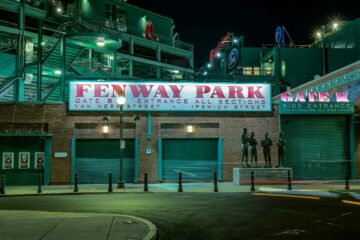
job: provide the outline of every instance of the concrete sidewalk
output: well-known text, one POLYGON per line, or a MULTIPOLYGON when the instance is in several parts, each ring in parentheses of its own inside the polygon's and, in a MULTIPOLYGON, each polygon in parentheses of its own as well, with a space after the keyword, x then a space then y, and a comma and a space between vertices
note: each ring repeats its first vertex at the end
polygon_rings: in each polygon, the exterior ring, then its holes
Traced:
POLYGON ((149 240, 156 239, 156 234, 157 230, 155 225, 149 221, 139 218, 130 216, 122 215, 83 213, 55 212, 29 211, 14 211, 0 210, 0 217, 1 221, 0 228, 0 240, 13 240, 17 239, 26 240, 38 239, 47 240, 67 240, 71 239, 82 240, 100 240, 131 239, 140 239, 149 240))
MULTIPOLYGON (((349 192, 345 190, 345 181, 313 181, 303 182, 305 181, 298 182, 294 181, 292 185, 293 191, 310 192, 349 192)), ((42 187, 42 192, 38 195, 53 194, 66 194, 99 193, 108 193, 108 184, 91 184, 89 185, 78 185, 79 193, 74 193, 74 186, 70 185, 50 185, 42 187)), ((194 182, 192 183, 183 183, 182 186, 184 192, 214 192, 214 184, 211 182, 194 182)), ((6 186, 5 191, 5 195, 0 195, 1 196, 24 195, 37 195, 37 186, 6 186)), ((231 182, 219 182, 218 185, 219 192, 250 192, 251 190, 249 184, 244 185, 234 184, 231 182)), ((157 183, 148 185, 149 192, 157 193, 166 192, 178 192, 178 183, 157 183)), ((113 184, 113 192, 118 193, 122 193, 126 192, 133 193, 139 193, 144 191, 144 184, 126 184, 126 189, 117 189, 115 184, 113 184)), ((255 187, 256 191, 287 191, 288 185, 274 185, 255 183, 255 187)), ((350 180, 350 192, 359 192, 360 194, 360 180, 350 180)))

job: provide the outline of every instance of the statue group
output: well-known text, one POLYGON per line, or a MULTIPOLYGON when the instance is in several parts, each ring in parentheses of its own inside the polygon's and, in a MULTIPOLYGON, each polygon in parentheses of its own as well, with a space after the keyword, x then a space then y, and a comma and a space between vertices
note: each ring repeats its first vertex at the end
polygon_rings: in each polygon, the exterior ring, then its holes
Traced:
MULTIPOLYGON (((243 168, 245 162, 246 166, 244 167, 259 167, 257 161, 258 163, 257 148, 258 143, 255 137, 255 133, 251 132, 249 136, 247 129, 248 128, 244 128, 241 138, 241 147, 242 151, 241 164, 243 168), (248 149, 250 145, 250 166, 248 163, 248 149)), ((261 141, 261 145, 263 149, 263 153, 265 162, 265 167, 272 168, 271 159, 271 151, 272 141, 267 131, 261 141)), ((279 132, 279 138, 277 143, 278 149, 278 167, 284 167, 284 158, 285 152, 286 140, 282 132, 279 132)))

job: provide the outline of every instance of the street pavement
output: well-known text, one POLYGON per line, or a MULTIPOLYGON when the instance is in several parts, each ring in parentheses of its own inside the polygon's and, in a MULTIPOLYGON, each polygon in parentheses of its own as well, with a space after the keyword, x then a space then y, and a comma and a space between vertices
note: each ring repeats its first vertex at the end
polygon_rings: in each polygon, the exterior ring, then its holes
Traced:
POLYGON ((350 191, 345 190, 343 181, 305 182, 292 184, 292 191, 287 190, 288 185, 255 185, 255 192, 251 192, 250 185, 236 185, 232 183, 218 183, 219 192, 215 193, 213 183, 183 183, 183 192, 178 193, 178 183, 149 184, 149 192, 143 192, 143 184, 127 184, 126 189, 117 189, 114 184, 114 193, 107 193, 108 185, 79 185, 79 193, 73 193, 73 186, 44 186, 38 195, 36 186, 13 187, 9 186, 5 188, 5 195, 0 195, 0 240, 57 239, 156 239, 218 239, 345 239, 360 234, 358 222, 360 215, 360 181, 350 181, 350 191))

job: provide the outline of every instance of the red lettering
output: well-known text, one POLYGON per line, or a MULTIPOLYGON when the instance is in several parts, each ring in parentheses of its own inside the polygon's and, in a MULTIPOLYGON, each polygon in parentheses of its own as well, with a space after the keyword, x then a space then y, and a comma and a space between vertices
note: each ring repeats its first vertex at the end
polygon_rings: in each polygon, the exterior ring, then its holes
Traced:
POLYGON ((217 98, 225 98, 225 96, 223 92, 221 87, 220 86, 216 86, 215 85, 214 90, 210 98, 214 98, 214 95, 217 95, 217 98))
POLYGON ((296 102, 306 102, 305 96, 302 94, 304 93, 298 92, 294 100, 296 102))
POLYGON ((287 92, 283 92, 282 94, 281 92, 281 100, 284 102, 289 102, 290 101, 291 103, 292 99, 292 95, 291 94, 287 92))
POLYGON ((163 98, 169 98, 169 97, 165 88, 164 85, 159 85, 154 95, 155 99, 157 96, 158 95, 162 96, 160 97, 163 98))
POLYGON ((229 86, 229 98, 244 98, 243 94, 242 93, 242 89, 243 91, 242 87, 236 86, 229 86))
POLYGON ((248 98, 254 98, 255 95, 258 98, 265 98, 262 94, 260 90, 263 87, 261 86, 257 86, 256 88, 258 89, 254 90, 254 87, 248 87, 248 98))
POLYGON ((108 94, 101 96, 103 95, 101 95, 103 91, 105 94, 106 90, 105 87, 108 88, 109 88, 108 84, 95 84, 94 96, 97 97, 108 97, 109 94, 107 93, 108 94), (102 88, 103 87, 105 88, 102 88))
POLYGON ((181 97, 180 94, 182 90, 184 87, 184 85, 180 85, 180 87, 179 89, 177 85, 169 85, 169 86, 171 89, 173 93, 173 98, 179 98, 181 97))
POLYGON ((209 86, 196 86, 197 93, 196 98, 203 98, 203 94, 205 93, 209 93, 211 89, 209 86))
POLYGON ((122 96, 126 95, 125 94, 125 91, 126 85, 122 85, 124 86, 122 87, 119 85, 117 85, 111 84, 112 90, 113 88, 112 95, 111 97, 122 96), (118 94, 116 95, 115 96, 115 91, 118 94))
POLYGON ((336 93, 336 101, 339 102, 349 102, 348 96, 348 92, 344 92, 338 91, 336 93))
POLYGON ((308 93, 309 101, 310 102, 315 102, 315 97, 318 97, 318 93, 316 92, 310 92, 308 93))
POLYGON ((144 97, 148 97, 153 86, 154 85, 149 85, 149 89, 148 90, 147 85, 129 85, 130 88, 134 97, 138 97, 140 94, 140 92, 143 96, 144 97))
POLYGON ((88 90, 88 89, 84 87, 91 87, 91 85, 89 84, 76 84, 76 97, 84 97, 84 92, 86 92, 87 94, 88 90))

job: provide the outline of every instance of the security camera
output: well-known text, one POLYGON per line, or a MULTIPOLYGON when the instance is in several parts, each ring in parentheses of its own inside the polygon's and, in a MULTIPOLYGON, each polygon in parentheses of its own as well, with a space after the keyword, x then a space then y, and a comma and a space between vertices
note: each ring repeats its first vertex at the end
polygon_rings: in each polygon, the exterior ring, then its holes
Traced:
POLYGON ((136 121, 140 119, 140 117, 136 115, 133 116, 134 121, 136 121))
POLYGON ((110 118, 109 116, 104 116, 103 119, 104 122, 109 122, 110 118))

